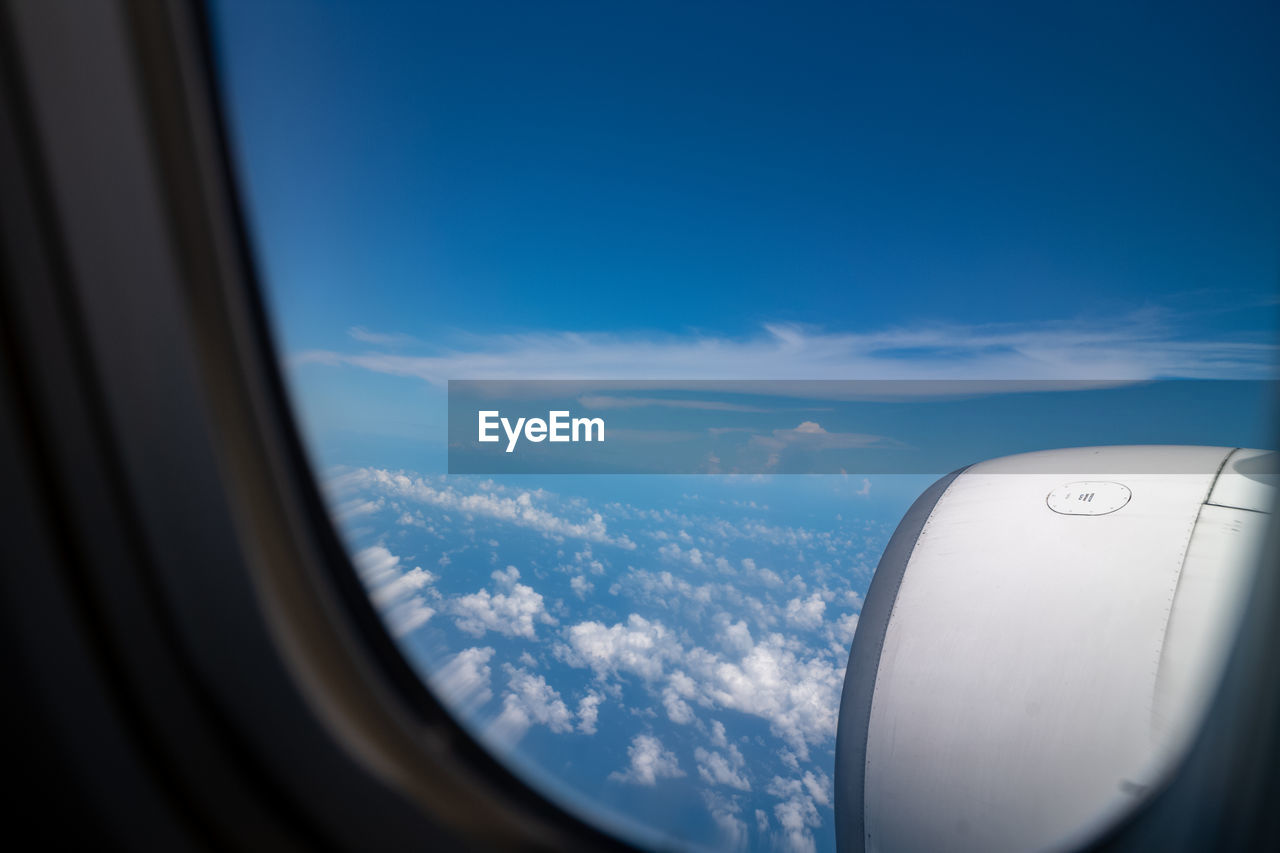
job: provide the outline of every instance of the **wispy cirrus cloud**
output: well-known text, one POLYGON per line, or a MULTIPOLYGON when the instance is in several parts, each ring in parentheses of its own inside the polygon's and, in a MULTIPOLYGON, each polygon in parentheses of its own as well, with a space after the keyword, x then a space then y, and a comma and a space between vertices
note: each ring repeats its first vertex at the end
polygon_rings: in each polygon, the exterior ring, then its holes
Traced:
POLYGON ((347 335, 356 341, 382 347, 395 347, 421 345, 422 341, 410 335, 399 333, 382 333, 372 331, 362 326, 354 326, 347 330, 347 335))
POLYGON ((755 413, 763 413, 775 411, 771 408, 765 408, 733 403, 725 401, 668 398, 612 396, 591 394, 581 396, 578 401, 583 406, 590 409, 623 409, 651 407, 755 413))
MULTIPOLYGON (((699 333, 647 335, 603 332, 546 331, 498 335, 474 335, 427 355, 412 355, 387 351, 345 352, 312 349, 292 356, 295 365, 345 365, 387 374, 418 378, 440 386, 450 379, 904 379, 1139 380, 1157 378, 1270 378, 1274 373, 1279 348, 1263 336, 1188 336, 1172 313, 1146 309, 1112 320, 1078 320, 1039 323, 966 325, 935 323, 896 326, 874 331, 844 332, 793 324, 767 323, 757 333, 738 337, 699 333)), ((400 337, 353 329, 352 337, 386 350, 400 337)))

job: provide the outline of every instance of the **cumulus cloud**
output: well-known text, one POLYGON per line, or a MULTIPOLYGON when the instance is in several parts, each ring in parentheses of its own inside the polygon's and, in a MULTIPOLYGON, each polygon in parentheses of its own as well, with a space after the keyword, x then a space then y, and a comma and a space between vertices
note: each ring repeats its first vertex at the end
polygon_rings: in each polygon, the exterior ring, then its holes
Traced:
POLYGON ((597 730, 597 725, 599 713, 599 706, 602 702, 604 697, 596 691, 590 691, 579 700, 578 711, 578 730, 584 734, 595 734, 597 730))
POLYGON ((344 474, 339 485, 378 491, 388 496, 424 503, 440 509, 464 513, 533 530, 556 541, 575 539, 632 549, 636 546, 627 536, 611 536, 599 512, 585 512, 582 518, 574 520, 556 514, 540 504, 539 495, 531 491, 522 491, 513 496, 483 490, 468 493, 453 485, 433 485, 423 478, 377 468, 361 468, 344 474))
POLYGON ((556 646, 556 656, 570 665, 592 669, 600 679, 632 674, 654 687, 670 717, 676 722, 693 721, 691 702, 705 707, 729 709, 768 720, 772 731, 806 761, 810 745, 833 739, 845 667, 828 653, 817 653, 774 632, 729 658, 701 647, 685 648, 669 628, 633 613, 626 622, 608 626, 591 620, 565 629, 566 642, 556 646))
POLYGON ((902 445, 898 442, 882 435, 854 433, 829 432, 814 421, 804 421, 794 428, 773 430, 770 435, 754 435, 751 440, 753 444, 772 450, 779 450, 791 447, 803 450, 821 450, 894 447, 902 445))
POLYGON ((713 790, 705 790, 702 795, 713 821, 717 827, 719 836, 717 847, 723 850, 745 850, 749 840, 749 833, 746 823, 738 817, 741 811, 741 805, 736 799, 724 796, 713 790))
POLYGON ((424 599, 418 595, 406 600, 396 602, 387 607, 383 612, 383 616, 391 633, 397 637, 406 636, 428 622, 435 613, 435 609, 427 605, 424 599))
MULTIPOLYGON (((690 776, 719 832, 716 845, 731 849, 746 844, 754 832, 762 843, 808 850, 827 802, 822 775, 810 762, 833 739, 848 643, 858 619, 857 567, 888 532, 853 521, 831 530, 773 525, 751 517, 697 516, 677 505, 655 509, 603 502, 597 515, 587 501, 488 481, 425 479, 366 468, 346 473, 346 486, 383 500, 387 518, 423 519, 426 525, 460 533, 458 540, 431 533, 440 542, 431 555, 455 554, 443 596, 437 575, 395 557, 383 544, 362 550, 357 565, 374 601, 386 611, 397 602, 430 603, 452 627, 477 637, 495 634, 534 641, 563 619, 546 646, 513 650, 495 679, 494 649, 478 645, 452 657, 429 680, 451 708, 478 719, 497 744, 513 744, 538 725, 560 735, 594 735, 628 719, 659 728, 631 739, 626 765, 609 776, 616 781, 648 786, 676 776, 690 776), (484 589, 455 587, 479 561, 477 544, 487 539, 493 518, 535 531, 519 566, 494 571, 484 589), (566 524, 583 525, 572 535, 556 521, 513 520, 475 508, 503 503, 537 509, 566 524), (591 604, 591 615, 622 607, 609 617, 571 623, 571 592, 591 604), (777 742, 739 737, 745 718, 764 721, 777 742), (617 564, 616 543, 630 541, 623 532, 635 537, 643 551, 617 564), (590 673, 587 684, 563 680, 561 663, 590 673), (620 713, 600 719, 605 701, 618 703, 620 713), (695 730, 702 742, 671 741, 677 732, 696 740, 695 730), (611 597, 590 598, 606 586, 611 597)), ((416 525, 392 530, 391 546, 426 534, 416 525)))
POLYGON ((629 765, 625 770, 612 773, 609 778, 618 781, 654 787, 658 779, 684 777, 685 773, 679 766, 675 753, 665 749, 658 738, 649 734, 639 734, 633 738, 628 749, 629 765))
POLYGON ((419 567, 414 568, 371 590, 370 595, 374 604, 381 607, 388 606, 399 599, 411 597, 413 593, 435 582, 436 576, 432 573, 419 567))
POLYGON ((565 733, 572 731, 574 717, 557 691, 548 684, 545 677, 508 665, 503 667, 508 676, 507 689, 503 696, 503 709, 488 731, 496 738, 507 743, 518 741, 533 724, 545 725, 554 732, 565 733))
POLYGON ((443 666, 429 675, 429 682, 435 693, 439 696, 452 708, 465 717, 473 714, 492 698, 490 661, 494 654, 494 649, 490 647, 472 647, 458 653, 443 666))
POLYGON ((702 659, 699 668, 701 694, 715 705, 760 717, 769 721, 772 730, 800 755, 807 758, 809 744, 824 742, 834 737, 844 667, 822 655, 790 647, 782 635, 772 634, 763 639, 737 662, 712 657, 702 659))
POLYGON ((591 544, 587 542, 581 550, 573 554, 574 564, 592 575, 603 575, 605 572, 605 567, 602 560, 596 557, 592 550, 591 544))
POLYGON ((585 600, 586 596, 594 589, 594 584, 588 580, 585 576, 579 575, 573 577, 570 582, 570 587, 580 598, 585 600))
POLYGON ((333 511, 336 518, 344 523, 348 523, 359 517, 376 513, 384 507, 385 501, 380 499, 374 500, 357 498, 337 504, 333 511))
POLYGON ((820 593, 816 592, 805 598, 794 598, 787 603, 785 613, 787 624, 804 629, 813 629, 821 626, 826 606, 826 603, 820 593))
POLYGON ((389 630, 396 636, 405 636, 427 622, 436 612, 419 593, 436 580, 435 575, 417 566, 406 572, 401 567, 401 559, 382 545, 375 545, 357 552, 353 558, 358 573, 375 606, 380 610, 389 630))
POLYGON ((718 614, 716 621, 721 644, 728 651, 742 655, 750 651, 754 645, 754 641, 748 626, 744 620, 730 622, 730 617, 726 614, 718 614))
POLYGON ((556 655, 572 666, 589 667, 600 677, 622 673, 631 673, 647 681, 653 681, 663 675, 665 662, 678 658, 682 651, 674 634, 662 624, 648 620, 636 614, 631 614, 625 624, 620 623, 609 626, 591 620, 571 626, 566 633, 567 642, 556 646, 556 655))
POLYGON ((516 636, 531 640, 536 639, 536 623, 554 624, 556 620, 546 612, 543 596, 529 586, 518 582, 521 573, 511 565, 506 569, 493 572, 492 576, 501 591, 491 593, 487 588, 451 601, 450 607, 459 629, 479 637, 487 630, 510 636, 516 636))
POLYGON ((663 691, 662 698, 664 707, 670 720, 676 724, 685 725, 692 723, 695 718, 693 711, 673 686, 668 685, 663 691))
POLYGON ((812 853, 816 846, 812 830, 821 824, 817 805, 830 806, 830 781, 826 774, 808 771, 799 779, 786 779, 774 776, 766 790, 769 794, 781 800, 775 805, 774 813, 783 833, 782 841, 785 848, 796 853, 812 853))
POLYGON ((385 546, 375 545, 359 551, 353 556, 353 561, 357 569, 358 574, 367 587, 376 588, 393 580, 399 575, 399 568, 400 558, 392 554, 385 546))
MULTIPOLYGON (((719 593, 732 599, 739 596, 731 585, 705 583, 696 585, 667 571, 652 572, 632 568, 615 585, 619 590, 626 588, 632 596, 668 609, 673 609, 680 605, 679 598, 696 612, 712 603, 719 593)), ((660 553, 671 547, 679 550, 677 546, 669 545, 658 548, 660 553)), ((672 552, 667 551, 666 557, 672 552)))
POLYGON ((846 649, 850 646, 857 628, 859 619, 859 613, 847 613, 837 618, 831 628, 831 640, 839 650, 846 649))
POLYGON ((744 772, 745 759, 738 747, 730 744, 725 754, 699 747, 695 749, 695 759, 700 777, 709 783, 721 785, 743 791, 751 791, 751 786, 744 772))
MULTIPOLYGON (((677 543, 669 543, 658 548, 660 555, 669 560, 676 562, 685 563, 696 569, 702 569, 708 561, 700 548, 695 548, 682 549, 677 543)), ((683 538, 689 539, 686 533, 683 538)), ((679 532, 683 534, 684 530, 679 532)))

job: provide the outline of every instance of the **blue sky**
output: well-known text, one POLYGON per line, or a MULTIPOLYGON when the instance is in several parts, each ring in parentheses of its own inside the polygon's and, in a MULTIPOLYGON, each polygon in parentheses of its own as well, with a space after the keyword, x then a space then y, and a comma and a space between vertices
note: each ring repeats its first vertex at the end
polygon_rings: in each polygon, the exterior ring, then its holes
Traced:
MULTIPOLYGON (((717 847, 830 849, 830 731, 785 701, 746 708, 716 681, 716 666, 785 661, 811 678, 786 695, 825 701, 879 548, 927 477, 597 478, 443 482, 444 381, 457 378, 948 379, 1257 379, 1274 375, 1280 260, 1280 69, 1273 44, 1280 17, 1275 3, 1081 3, 1032 9, 1021 4, 411 3, 278 3, 214 2, 214 30, 237 163, 282 359, 313 454, 353 549, 363 557, 393 621, 421 619, 403 639, 423 671, 486 686, 457 700, 478 731, 538 772, 674 836, 717 847), (661 672, 585 662, 590 641, 655 635, 664 629, 661 672), (480 613, 536 596, 529 633, 493 631, 480 613), (741 597, 702 608, 681 585, 733 584, 741 597), (773 541, 743 534, 757 526, 806 531, 773 541), (726 639, 735 623, 747 624, 751 642, 726 639), (432 486, 401 488, 394 471, 432 486), (592 540, 596 513, 610 541, 592 540)), ((1264 415, 1255 395, 1228 412, 1199 411, 1186 440, 1223 444, 1264 415)), ((1151 411, 1153 423, 1186 417, 1185 401, 1151 411)))
POLYGON ((1270 37, 1279 22, 1273 4, 1224 5, 1208 12, 1192 4, 1084 3, 1037 12, 943 4, 387 4, 374 15, 361 3, 217 4, 226 70, 263 257, 292 347, 336 347, 350 326, 418 335, 540 330, 755 333, 763 323, 806 323, 860 332, 931 321, 955 325, 1111 319, 1141 310, 1169 312, 1175 335, 1272 331, 1277 268, 1280 114, 1274 107, 1280 83, 1270 37))

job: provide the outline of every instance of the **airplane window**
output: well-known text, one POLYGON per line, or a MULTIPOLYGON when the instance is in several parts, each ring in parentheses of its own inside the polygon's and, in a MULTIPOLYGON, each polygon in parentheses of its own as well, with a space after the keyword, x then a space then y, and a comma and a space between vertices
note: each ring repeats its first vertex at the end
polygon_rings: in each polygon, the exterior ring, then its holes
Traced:
POLYGON ((564 803, 642 846, 764 850, 1045 848, 1082 844, 1157 787, 1193 735, 1229 650, 1274 494, 1272 423, 1280 278, 1280 67, 1275 6, 1147 9, 1121 3, 1020 9, 938 4, 366 4, 214 1, 209 11, 230 136, 284 374, 317 477, 370 600, 423 680, 491 752, 564 803))

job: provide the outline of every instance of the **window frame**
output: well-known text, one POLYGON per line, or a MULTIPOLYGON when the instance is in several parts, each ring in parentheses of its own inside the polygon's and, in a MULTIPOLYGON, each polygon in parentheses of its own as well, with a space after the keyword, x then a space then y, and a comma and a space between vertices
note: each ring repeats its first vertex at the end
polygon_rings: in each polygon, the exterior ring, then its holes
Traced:
MULTIPOLYGON (((627 850, 629 845, 530 787, 478 744, 431 694, 383 626, 334 530, 296 429, 265 314, 225 131, 205 12, 197 3, 105 0, 74 5, 11 0, 0 15, 0 160, 3 164, 3 285, 0 296, 0 461, 14 494, 5 561, 30 570, 4 572, 4 620, 19 706, 37 733, 22 766, 43 779, 31 796, 53 796, 64 771, 103 832, 124 846, 398 850, 410 846, 627 850)), ((1263 570, 1211 715, 1179 773, 1093 848, 1123 850, 1277 846, 1280 819, 1267 806, 1280 791, 1280 684, 1270 650, 1280 646, 1280 577, 1263 570)), ((1280 521, 1273 518, 1263 567, 1276 566, 1280 521)))

